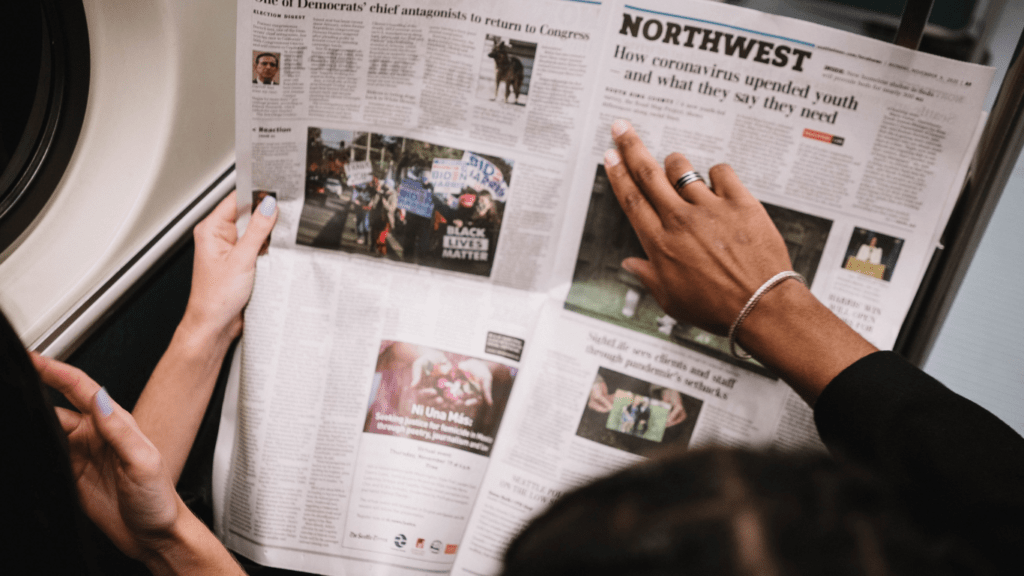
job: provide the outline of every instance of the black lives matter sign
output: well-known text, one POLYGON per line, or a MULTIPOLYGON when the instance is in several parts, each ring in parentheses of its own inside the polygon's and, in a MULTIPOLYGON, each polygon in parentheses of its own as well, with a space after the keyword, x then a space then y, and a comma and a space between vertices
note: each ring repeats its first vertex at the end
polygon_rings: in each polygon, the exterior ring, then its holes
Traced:
POLYGON ((469 226, 460 227, 449 225, 446 229, 446 233, 443 239, 443 247, 442 258, 450 260, 483 261, 488 261, 490 242, 486 228, 469 226))

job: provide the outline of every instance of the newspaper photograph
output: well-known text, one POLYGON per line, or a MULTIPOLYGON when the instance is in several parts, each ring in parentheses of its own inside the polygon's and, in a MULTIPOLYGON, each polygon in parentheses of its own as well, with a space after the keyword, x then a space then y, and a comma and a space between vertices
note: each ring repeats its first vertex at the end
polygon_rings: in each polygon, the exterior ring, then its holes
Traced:
POLYGON ((409 438, 457 448, 484 456, 490 452, 517 370, 500 364, 400 342, 384 342, 378 360, 364 432, 409 438))
POLYGON ((490 275, 511 182, 514 160, 488 156, 402 137, 310 127, 306 149, 305 193, 295 244, 385 258, 395 261, 485 276, 490 275))

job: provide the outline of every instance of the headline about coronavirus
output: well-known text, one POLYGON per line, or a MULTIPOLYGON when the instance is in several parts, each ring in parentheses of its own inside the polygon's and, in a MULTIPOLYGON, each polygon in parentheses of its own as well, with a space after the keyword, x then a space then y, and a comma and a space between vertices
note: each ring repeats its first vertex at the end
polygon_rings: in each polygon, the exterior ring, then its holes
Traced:
POLYGON ((794 114, 812 121, 835 124, 841 110, 856 111, 859 103, 853 95, 814 89, 808 81, 792 80, 780 81, 772 70, 784 70, 802 74, 815 53, 810 48, 757 37, 715 29, 709 24, 697 25, 675 22, 667 18, 657 18, 623 13, 618 35, 650 42, 655 49, 650 51, 631 45, 615 44, 612 58, 631 64, 622 72, 625 80, 706 96, 717 101, 781 114, 787 118, 794 114), (766 74, 741 74, 717 64, 707 64, 694 57, 697 52, 713 53, 766 66, 766 74), (664 46, 671 47, 676 54, 665 56, 664 46))

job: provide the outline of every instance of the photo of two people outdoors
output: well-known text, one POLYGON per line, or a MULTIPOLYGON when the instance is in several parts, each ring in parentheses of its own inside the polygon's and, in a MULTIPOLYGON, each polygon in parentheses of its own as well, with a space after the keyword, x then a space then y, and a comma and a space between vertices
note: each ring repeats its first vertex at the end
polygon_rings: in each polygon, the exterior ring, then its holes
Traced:
POLYGON ((703 406, 703 401, 675 390, 654 384, 601 366, 595 375, 590 394, 576 432, 577 436, 614 448, 640 455, 647 455, 664 444, 688 446, 699 414, 703 406))
POLYGON ((388 259, 396 261, 489 277, 492 268, 515 161, 407 138, 375 133, 309 127, 307 143, 305 197, 296 240, 296 244, 388 259))

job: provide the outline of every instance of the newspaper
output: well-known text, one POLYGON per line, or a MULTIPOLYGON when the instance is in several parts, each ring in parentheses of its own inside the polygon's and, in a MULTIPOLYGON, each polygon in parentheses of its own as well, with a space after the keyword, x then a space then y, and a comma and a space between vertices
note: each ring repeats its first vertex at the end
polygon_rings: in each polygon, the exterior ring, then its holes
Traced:
POLYGON ((640 282, 619 266, 623 258, 644 253, 612 193, 601 163, 613 119, 628 118, 658 158, 680 150, 705 174, 713 163, 727 161, 764 205, 785 239, 794 266, 821 301, 876 346, 891 347, 956 197, 980 132, 982 102, 992 78, 992 69, 950 61, 794 20, 708 2, 668 0, 372 3, 295 0, 239 0, 236 88, 239 209, 246 215, 266 193, 276 196, 281 212, 266 256, 262 256, 220 428, 214 469, 216 531, 230 548, 262 564, 326 574, 426 573, 491 574, 500 572, 502 551, 516 532, 564 491, 640 460, 663 446, 737 445, 820 450, 810 409, 760 363, 730 357, 724 339, 666 316, 640 282))

